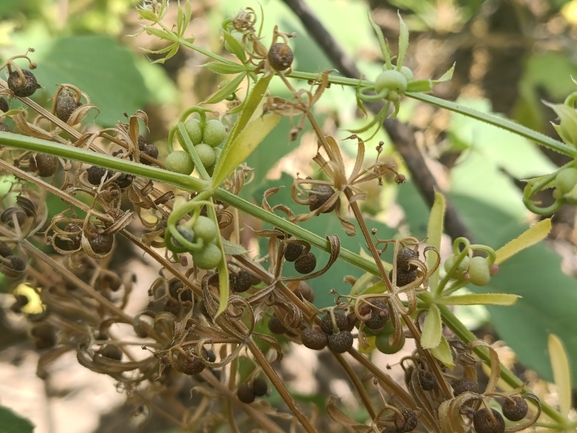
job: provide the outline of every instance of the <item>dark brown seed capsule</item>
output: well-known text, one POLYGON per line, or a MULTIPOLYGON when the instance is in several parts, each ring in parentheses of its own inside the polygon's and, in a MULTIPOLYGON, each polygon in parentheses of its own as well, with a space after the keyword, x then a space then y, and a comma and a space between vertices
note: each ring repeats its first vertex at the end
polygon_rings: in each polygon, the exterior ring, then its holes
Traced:
POLYGON ((25 212, 22 208, 16 206, 10 207, 5 210, 0 217, 0 221, 10 227, 14 228, 15 224, 14 219, 16 219, 16 223, 21 227, 25 222, 27 217, 25 212))
POLYGON ((482 408, 476 412, 473 419, 473 423, 476 433, 503 433, 505 430, 505 423, 503 418, 501 414, 494 409, 491 409, 493 419, 490 414, 486 408, 482 408))
POLYGON ((419 252, 412 249, 408 247, 403 247, 398 251, 397 260, 397 270, 400 270, 404 272, 415 271, 417 270, 417 266, 409 263, 409 259, 419 259, 419 252))
POLYGON ((9 111, 9 106, 7 101, 4 97, 0 97, 0 109, 2 112, 6 112, 9 111))
POLYGON ((49 177, 53 175, 56 171, 58 167, 58 161, 57 157, 50 155, 40 153, 36 155, 35 160, 38 171, 39 177, 49 177))
POLYGON ((115 345, 111 344, 109 344, 102 347, 102 349, 98 353, 104 357, 120 361, 122 359, 123 353, 119 347, 115 345))
POLYGON ((7 257, 6 258, 11 261, 11 266, 10 266, 13 270, 18 271, 20 272, 25 270, 27 265, 27 261, 21 257, 16 255, 12 255, 7 257))
POLYGON ((8 244, 2 241, 0 241, 0 256, 5 257, 12 255, 12 248, 10 248, 8 244))
POLYGON ((92 166, 87 169, 87 178, 89 182, 93 185, 100 185, 102 177, 106 174, 105 180, 111 177, 115 173, 109 170, 108 171, 104 168, 96 166, 92 166))
POLYGON ((241 384, 243 385, 240 385, 237 391, 237 396, 241 402, 248 404, 254 402, 255 398, 256 398, 252 388, 250 386, 246 384, 241 384))
POLYGON ((313 272, 316 266, 316 256, 310 252, 300 257, 294 262, 294 266, 296 271, 301 274, 307 274, 313 272))
POLYGON ((295 295, 296 295, 302 299, 306 300, 311 303, 314 302, 315 296, 314 292, 310 286, 305 282, 304 281, 300 281, 298 282, 298 286, 294 291, 295 295))
POLYGON ((294 55, 292 49, 285 43, 274 43, 270 49, 267 56, 269 63, 274 70, 279 71, 283 71, 289 68, 292 63, 294 59, 294 55))
POLYGON ((17 205, 21 207, 24 211, 28 217, 35 217, 37 209, 36 205, 33 201, 26 197, 21 195, 19 195, 16 199, 17 205))
POLYGON ((397 427, 397 431, 400 433, 406 433, 412 431, 417 427, 418 423, 418 418, 416 414, 413 410, 404 408, 405 409, 401 409, 401 413, 403 414, 404 420, 400 421, 398 419, 396 423, 397 427))
POLYGON ((301 335, 301 340, 304 346, 310 349, 315 350, 321 350, 326 347, 328 342, 328 338, 327 334, 320 330, 312 328, 306 328, 301 335))
MULTIPOLYGON (((157 159, 159 154, 158 148, 154 145, 150 144, 145 144, 141 152, 155 159, 157 159)), ((152 163, 148 161, 144 158, 141 158, 141 162, 146 165, 151 165, 152 163)))
POLYGON ((347 351, 352 347, 354 340, 353 336, 352 336, 351 332, 347 331, 340 331, 339 333, 330 335, 328 337, 328 348, 337 353, 343 353, 347 351))
POLYGON ((426 391, 432 390, 437 386, 437 382, 436 378, 432 372, 426 370, 423 370, 419 371, 419 382, 421 386, 422 389, 426 391))
POLYGON ((264 379, 260 378, 255 378, 252 385, 253 392, 255 396, 260 397, 265 396, 268 390, 268 385, 266 381, 264 379))
POLYGON ((237 274, 234 283, 231 287, 234 292, 244 292, 250 289, 252 285, 252 277, 250 273, 244 270, 240 270, 237 274))
POLYGON ((114 182, 118 187, 122 189, 126 188, 131 185, 133 180, 134 176, 127 174, 123 174, 114 180, 114 182))
POLYGON ((109 253, 112 249, 114 242, 114 236, 111 234, 98 234, 93 238, 89 240, 89 242, 93 252, 100 255, 104 255, 109 253))
POLYGON ((274 334, 280 335, 286 333, 287 331, 286 327, 284 326, 278 317, 274 316, 272 317, 271 317, 268 323, 268 327, 270 331, 274 334))
POLYGON ((508 399, 505 400, 502 406, 502 410, 503 414, 508 420, 513 421, 519 421, 527 416, 528 410, 528 405, 526 401, 521 397, 516 396, 512 397, 512 401, 508 399))
POLYGON ((7 82, 8 86, 15 96, 20 97, 27 97, 33 95, 38 88, 40 88, 34 75, 31 71, 25 69, 21 70, 24 76, 24 80, 23 81, 18 71, 13 71, 9 76, 7 82))
POLYGON ((301 255, 303 251, 304 247, 303 245, 294 243, 288 243, 286 246, 284 253, 285 260, 289 262, 293 262, 298 259, 301 255))
POLYGON ((33 327, 30 332, 34 340, 35 345, 38 350, 42 350, 51 348, 55 346, 57 342, 56 330, 53 326, 46 323, 42 323, 33 327))
MULTIPOLYGON (((311 212, 317 210, 323 205, 332 197, 335 192, 332 187, 322 184, 315 184, 309 193, 309 209, 311 212)), ((336 208, 339 201, 337 200, 336 202, 322 213, 330 213, 336 208)))
POLYGON ((459 395, 465 392, 471 392, 478 393, 478 386, 477 382, 472 379, 468 378, 463 378, 456 380, 452 381, 451 385, 453 389, 455 396, 459 395))
MULTIPOLYGON (((417 279, 417 273, 418 272, 414 271, 405 272, 398 269, 397 272, 397 277, 396 284, 398 287, 402 287, 406 285, 411 283, 417 279)), ((389 278, 390 278, 392 282, 392 269, 389 274, 389 278)))
POLYGON ((371 317, 365 321, 365 326, 372 330, 380 330, 385 326, 389 319, 389 312, 387 304, 381 299, 378 299, 371 302, 373 304, 371 307, 371 317))
POLYGON ((139 135, 137 139, 137 144, 140 151, 144 151, 144 148, 147 143, 145 138, 143 135, 139 135))
POLYGON ((77 101, 72 97, 68 91, 62 91, 59 95, 57 100, 55 109, 55 113, 58 118, 64 122, 68 121, 72 113, 76 110, 77 106, 77 101))
MULTIPOLYGON (((336 324, 339 331, 343 331, 348 329, 349 324, 347 316, 342 312, 336 311, 334 312, 335 320, 336 324)), ((329 335, 333 334, 334 328, 333 330, 333 325, 330 314, 326 314, 321 320, 320 325, 322 331, 329 335)))
MULTIPOLYGON (((189 349, 190 350, 184 349, 186 354, 181 351, 177 349, 173 349, 171 358, 169 358, 172 366, 174 369, 188 375, 193 375, 201 373, 205 369, 205 365, 196 355, 193 348, 189 349)), ((206 359, 208 354, 207 355, 206 349, 203 348, 203 355, 206 359)))

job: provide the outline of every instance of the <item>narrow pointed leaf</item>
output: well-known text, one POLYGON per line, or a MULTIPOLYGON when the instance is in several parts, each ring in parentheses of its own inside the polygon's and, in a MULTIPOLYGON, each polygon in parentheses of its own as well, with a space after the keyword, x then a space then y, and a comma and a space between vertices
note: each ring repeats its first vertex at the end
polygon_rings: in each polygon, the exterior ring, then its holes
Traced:
POLYGON ((223 100, 237 90, 240 84, 245 78, 246 74, 242 73, 237 76, 228 83, 218 91, 210 97, 210 98, 203 102, 205 104, 214 104, 223 100))
POLYGON ((505 245, 496 252, 496 264, 500 264, 512 256, 525 249, 540 242, 547 236, 551 229, 551 219, 549 218, 541 221, 534 225, 515 239, 505 245))
POLYGON ((450 347, 445 337, 442 335, 441 340, 439 345, 431 350, 431 352, 435 358, 439 360, 450 369, 453 369, 455 364, 454 363, 450 347))
POLYGON ((280 116, 276 114, 267 114, 251 122, 236 138, 230 145, 225 147, 219 159, 213 175, 213 185, 215 188, 221 185, 231 173, 239 167, 257 147, 264 139, 278 124, 280 120, 280 116))
POLYGON ((486 294, 470 294, 450 296, 438 300, 438 302, 447 305, 494 305, 507 306, 514 305, 521 296, 511 294, 493 293, 486 294))
POLYGON ((225 239, 222 239, 222 243, 225 255, 240 255, 244 254, 248 252, 242 245, 235 243, 229 241, 225 239))
POLYGON ((203 67, 213 72, 220 74, 237 74, 245 71, 245 67, 241 65, 237 64, 233 64, 218 62, 210 62, 203 65, 203 67))
MULTIPOLYGON (((444 196, 436 191, 435 193, 435 200, 430 214, 427 233, 427 241, 428 245, 432 246, 439 250, 444 227, 445 201, 444 196)), ((431 287, 436 287, 439 276, 439 269, 437 269, 435 273, 430 278, 429 283, 431 287)), ((430 270, 435 264, 437 258, 435 254, 428 254, 427 266, 430 270)))
POLYGON ((155 28, 151 26, 144 27, 147 34, 155 36, 161 39, 169 40, 170 36, 167 34, 165 30, 155 28))
POLYGON ((421 344, 424 349, 432 349, 438 346, 440 343, 442 335, 442 321, 439 308, 435 304, 431 304, 428 310, 425 318, 421 340, 421 344))
POLYGON ((563 417, 567 418, 571 405, 571 374, 569 361, 563 344, 559 338, 555 334, 550 334, 548 340, 548 347, 553 373, 554 380, 557 387, 557 391, 559 398, 560 413, 563 417))
POLYGON ((225 31, 223 34, 228 49, 230 49, 231 53, 235 55, 240 60, 244 63, 246 62, 246 54, 244 48, 240 42, 230 33, 225 31))
POLYGON ((400 71, 406 53, 409 45, 409 31, 408 27, 402 19, 399 11, 397 11, 400 23, 400 28, 399 37, 398 56, 396 70, 400 71))
POLYGON ((432 80, 426 79, 422 79, 424 80, 417 80, 409 82, 407 88, 407 92, 423 92, 425 93, 430 92, 433 90, 433 86, 434 84, 432 80))
POLYGON ((373 21, 371 16, 369 14, 369 20, 372 27, 378 39, 381 50, 386 64, 388 69, 392 69, 392 64, 389 50, 383 36, 382 31, 378 25, 373 21))
POLYGON ((455 64, 453 64, 453 66, 438 79, 437 80, 433 80, 433 83, 436 84, 448 81, 452 79, 455 67, 455 64))

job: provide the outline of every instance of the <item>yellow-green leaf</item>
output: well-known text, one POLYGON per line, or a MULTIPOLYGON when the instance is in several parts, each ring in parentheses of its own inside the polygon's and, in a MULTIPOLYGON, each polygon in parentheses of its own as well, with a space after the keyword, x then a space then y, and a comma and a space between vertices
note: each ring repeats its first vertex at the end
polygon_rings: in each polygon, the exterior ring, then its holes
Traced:
POLYGON ((441 361, 444 365, 451 369, 455 368, 454 367, 454 363, 450 347, 445 337, 441 335, 441 340, 439 345, 433 349, 431 349, 431 353, 432 353, 434 357, 441 361))
POLYGON ((225 255, 240 255, 244 254, 248 252, 242 245, 235 243, 229 241, 225 239, 220 240, 222 241, 223 248, 225 255))
POLYGON ((438 300, 438 302, 447 305, 496 305, 507 306, 514 305, 521 296, 511 294, 493 293, 486 294, 470 294, 450 296, 438 300))
POLYGON ((439 308, 435 304, 431 304, 427 312, 424 322, 423 330, 421 338, 421 344, 424 349, 432 349, 438 346, 441 340, 442 334, 442 321, 439 308))
MULTIPOLYGON (((440 245, 444 227, 445 201, 444 196, 436 191, 435 194, 435 198, 429 219, 427 233, 427 244, 440 250, 440 245)), ((439 269, 437 269, 435 273, 429 278, 429 285, 436 288, 439 276, 439 269)), ((436 254, 428 254, 427 267, 430 269, 435 266, 437 258, 436 254)))
POLYGON ((203 67, 209 70, 218 74, 237 74, 245 71, 245 67, 243 65, 218 62, 210 62, 203 65, 203 67))
POLYGON ((496 252, 496 264, 500 264, 512 256, 525 249, 543 240, 547 236, 551 229, 551 219, 549 218, 541 221, 534 225, 515 239, 505 245, 496 252))
POLYGON ((571 374, 569 361, 563 344, 559 338, 554 334, 550 334, 548 340, 548 347, 553 373, 554 380, 557 387, 557 391, 559 400, 560 412, 563 417, 567 418, 571 405, 571 374))
POLYGON ((240 84, 244 79, 247 73, 241 73, 230 81, 224 86, 214 94, 202 103, 207 104, 214 104, 223 100, 229 96, 237 90, 240 84))
POLYGON ((280 120, 279 114, 267 114, 249 123, 233 142, 226 144, 230 144, 224 148, 222 153, 215 168, 213 176, 213 187, 216 188, 222 184, 230 174, 246 160, 269 133, 276 127, 280 120))

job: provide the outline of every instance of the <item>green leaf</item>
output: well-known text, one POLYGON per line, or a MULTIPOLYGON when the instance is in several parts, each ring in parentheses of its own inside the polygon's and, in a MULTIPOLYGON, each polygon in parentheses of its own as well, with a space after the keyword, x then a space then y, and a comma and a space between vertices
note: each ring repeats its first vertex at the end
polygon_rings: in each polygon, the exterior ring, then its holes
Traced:
POLYGON ((572 405, 571 376, 570 365, 568 357, 562 342, 556 335, 550 334, 548 338, 548 347, 555 383, 557 387, 557 391, 561 415, 566 418, 572 405))
POLYGON ((433 81, 428 79, 424 79, 422 80, 417 80, 409 82, 407 86, 407 92, 426 92, 424 93, 431 92, 433 89, 433 81))
POLYGON ((170 36, 165 30, 153 27, 154 26, 146 26, 145 29, 146 33, 150 35, 158 37, 160 39, 166 40, 170 40, 170 36))
POLYGON ((236 243, 231 242, 225 239, 222 239, 222 243, 224 251, 226 255, 240 255, 244 254, 248 252, 243 246, 236 243))
POLYGON ((271 130, 275 128, 281 118, 278 114, 267 114, 249 123, 237 137, 224 148, 215 168, 213 176, 213 186, 220 186, 232 172, 237 169, 257 147, 271 130))
POLYGON ((245 67, 243 65, 223 63, 221 62, 210 62, 203 65, 203 67, 209 70, 218 74, 237 74, 245 71, 245 67))
MULTIPOLYGON (((435 200, 430 214, 427 235, 427 244, 434 247, 440 252, 440 245, 444 227, 445 200, 442 194, 435 192, 435 200)), ((427 266, 430 270, 433 268, 438 258, 436 254, 429 252, 427 260, 427 266)), ((433 275, 432 274, 429 280, 429 284, 433 287, 437 286, 439 275, 439 269, 437 269, 433 275)))
POLYGON ((498 250, 496 252, 496 264, 500 264, 509 258, 522 250, 538 243, 546 238, 551 229, 551 218, 543 220, 534 225, 518 237, 508 243, 498 250))
POLYGON ((455 365, 453 359, 451 349, 445 337, 441 336, 440 344, 436 347, 430 350, 435 358, 439 360, 450 369, 453 369, 455 365))
POLYGON ((421 344, 424 349, 433 349, 440 345, 442 334, 442 321, 439 309, 435 304, 431 304, 427 310, 427 313, 424 321, 423 330, 421 338, 421 344))
POLYGON ((15 413, 10 409, 0 405, 0 431, 3 433, 30 433, 34 430, 34 426, 31 422, 26 419, 21 417, 15 413))
POLYGON ((47 47, 37 50, 37 62, 39 67, 34 71, 39 83, 49 92, 53 92, 60 83, 70 83, 76 85, 90 96, 91 100, 100 110, 100 114, 95 121, 102 126, 113 126, 119 121, 125 119, 124 113, 133 113, 142 108, 151 99, 142 77, 135 65, 133 54, 127 49, 118 44, 114 39, 106 36, 74 36, 56 40, 47 47))
POLYGON ((474 294, 456 295, 438 299, 437 302, 447 305, 493 305, 510 306, 515 304, 522 296, 502 293, 485 293, 483 294, 474 294))
POLYGON ((404 60, 404 58, 409 46, 409 31, 408 27, 402 19, 399 11, 397 11, 398 19, 399 17, 400 26, 398 42, 398 54, 396 70, 400 70, 404 60))
POLYGON ((244 48, 240 42, 230 33, 224 30, 223 34, 227 48, 238 58, 244 63, 246 62, 246 54, 244 48))
POLYGON ((233 93, 236 92, 240 84, 245 78, 246 74, 239 74, 239 75, 227 83, 227 84, 205 101, 204 100, 203 104, 214 104, 223 100, 229 96, 233 93))

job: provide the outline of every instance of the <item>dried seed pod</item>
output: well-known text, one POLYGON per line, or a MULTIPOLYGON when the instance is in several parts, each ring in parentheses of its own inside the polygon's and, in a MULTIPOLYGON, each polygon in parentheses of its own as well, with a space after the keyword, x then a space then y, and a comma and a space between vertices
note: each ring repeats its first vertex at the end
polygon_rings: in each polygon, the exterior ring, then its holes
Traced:
POLYGON ((98 234, 89 240, 89 242, 93 252, 100 255, 104 255, 109 253, 112 249, 114 242, 114 235, 110 234, 98 234))
POLYGON ((42 350, 51 348, 55 346, 57 342, 56 329, 51 325, 47 323, 42 323, 33 327, 30 332, 34 340, 35 345, 38 350, 42 350))
POLYGON ((192 291, 184 288, 184 284, 179 279, 174 279, 169 282, 169 292, 170 296, 182 302, 192 302, 192 291))
POLYGON ((144 151, 144 148, 147 143, 145 137, 142 135, 138 135, 137 140, 137 144, 140 151, 144 151))
POLYGON ((250 273, 244 270, 240 270, 237 274, 234 282, 231 286, 233 291, 238 293, 247 291, 251 288, 252 284, 252 277, 250 273))
POLYGON ((252 383, 252 387, 254 395, 258 397, 263 397, 261 396, 267 395, 266 394, 268 390, 268 385, 267 383, 264 379, 256 377, 252 383))
POLYGON ((473 419, 473 423, 476 433, 503 433, 505 430, 505 424, 504 420, 502 416, 499 412, 494 409, 491 410, 493 418, 485 407, 476 412, 473 419))
POLYGON ((338 333, 334 334, 328 336, 328 341, 327 346, 333 351, 337 353, 343 353, 349 350, 353 346, 354 339, 351 332, 345 330, 338 333))
POLYGON ((15 226, 14 217, 18 226, 22 226, 26 221, 27 216, 24 210, 20 207, 14 206, 15 207, 10 207, 5 210, 0 217, 0 221, 13 229, 15 226))
POLYGON ((268 53, 267 58, 271 67, 277 71, 284 71, 290 67, 294 59, 294 54, 292 50, 288 44, 284 43, 274 43, 271 47, 268 53))
POLYGON ((296 271, 301 274, 307 274, 313 272, 316 266, 316 259, 315 255, 311 252, 308 253, 300 257, 294 262, 294 266, 296 271))
POLYGON ((270 331, 274 334, 280 335, 286 333, 287 331, 286 327, 284 326, 278 317, 274 316, 272 316, 269 321, 268 323, 268 327, 270 331))
POLYGON ((506 399, 505 400, 502 406, 502 410, 503 414, 508 420, 513 421, 519 421, 527 416, 528 410, 528 405, 524 398, 517 396, 513 396, 512 400, 506 399))
POLYGON ((365 326, 374 331, 382 329, 385 326, 389 319, 389 312, 387 304, 381 299, 376 300, 372 301, 371 311, 371 315, 369 319, 365 321, 365 326))
MULTIPOLYGON (((397 279, 396 284, 398 287, 402 287, 406 285, 411 283, 417 279, 417 273, 418 272, 414 271, 405 272, 398 269, 397 272, 397 279)), ((392 282, 392 269, 389 274, 389 278, 392 282)))
MULTIPOLYGON (((144 149, 140 149, 142 153, 144 153, 152 158, 157 159, 159 154, 158 148, 154 145, 150 144, 145 144, 143 148, 144 149)), ((152 163, 143 158, 142 158, 140 162, 146 165, 151 165, 152 163)))
POLYGON ((304 249, 304 246, 300 244, 292 243, 288 243, 286 246, 284 253, 285 260, 289 262, 293 262, 298 259, 301 255, 304 249))
POLYGON ((69 233, 67 241, 68 245, 71 250, 77 250, 81 245, 81 234, 82 228, 79 224, 71 223, 66 226, 64 230, 69 233))
POLYGON ((21 195, 17 196, 16 201, 17 205, 21 207, 24 211, 28 217, 36 217, 36 213, 37 209, 36 205, 33 201, 26 197, 21 195))
POLYGON ((305 282, 303 281, 299 281, 298 283, 298 287, 294 290, 294 294, 296 295, 302 299, 307 300, 307 301, 312 303, 313 302, 315 298, 315 294, 311 287, 305 282))
POLYGON ((108 344, 104 346, 103 346, 98 353, 104 357, 120 361, 122 359, 123 353, 119 347, 113 344, 108 344))
MULTIPOLYGON (((193 375, 201 373, 205 369, 205 365, 196 355, 192 347, 189 351, 185 350, 186 354, 178 349, 173 349, 169 358, 169 360, 173 368, 178 371, 189 375, 193 375)), ((207 350, 203 348, 203 357, 207 359, 208 355, 207 350)))
POLYGON ((114 182, 118 187, 122 189, 126 188, 131 185, 134 178, 134 176, 127 174, 123 174, 114 180, 114 182))
POLYGON ((315 350, 321 350, 327 346, 328 340, 328 335, 322 331, 317 329, 311 328, 307 328, 303 330, 301 336, 301 340, 304 346, 310 349, 315 350))
POLYGON ((42 87, 38 85, 36 78, 32 72, 26 69, 22 69, 22 73, 24 77, 23 81, 18 71, 13 71, 8 77, 7 82, 8 86, 15 96, 20 97, 28 97, 34 94, 37 89, 42 87))
POLYGON ((87 169, 87 179, 90 184, 95 185, 100 185, 102 177, 106 175, 105 180, 111 178, 114 172, 101 167, 96 166, 92 166, 87 169))
POLYGON ((243 384, 241 385, 240 385, 237 391, 237 396, 240 401, 247 404, 253 403, 256 397, 254 393, 252 388, 247 384, 243 384))
POLYGON ((476 381, 472 379, 468 378, 463 378, 456 380, 452 381, 451 384, 455 396, 459 395, 465 392, 471 392, 478 393, 478 385, 476 381))
MULTIPOLYGON (((334 311, 335 320, 338 330, 341 331, 347 330, 349 325, 348 319, 345 313, 338 311, 334 311)), ((333 328, 333 324, 329 313, 322 318, 320 323, 320 327, 322 331, 329 335, 333 334, 334 329, 333 328)))
POLYGON ((397 260, 397 269, 404 272, 415 271, 417 270, 417 266, 413 264, 409 264, 410 259, 419 259, 419 252, 412 249, 408 247, 402 247, 398 252, 396 262, 397 260))
POLYGON ((2 112, 6 112, 9 111, 9 105, 7 101, 4 97, 0 97, 0 109, 2 112))
POLYGON ((26 270, 27 262, 25 259, 19 256, 15 255, 11 255, 5 258, 11 261, 11 269, 12 269, 18 272, 22 272, 26 270))
POLYGON ((0 256, 5 257, 12 255, 12 249, 8 244, 3 241, 0 241, 0 256))
POLYGON ((53 175, 56 171, 58 167, 58 161, 57 157, 50 155, 40 153, 35 156, 35 161, 39 176, 42 177, 49 177, 53 175))
POLYGON ((58 118, 64 122, 68 121, 71 115, 76 109, 78 107, 77 102, 68 91, 61 91, 56 102, 55 113, 58 118))
MULTIPOLYGON (((332 197, 335 192, 333 188, 327 185, 321 184, 315 184, 309 193, 309 209, 311 212, 317 210, 323 205, 332 197)), ((334 204, 324 211, 322 213, 329 213, 336 209, 339 202, 338 199, 334 204)))
POLYGON ((397 430, 400 433, 406 433, 412 431, 417 427, 418 423, 418 418, 415 412, 410 409, 404 408, 400 410, 404 417, 404 421, 396 422, 397 430))
POLYGON ((419 382, 421 386, 422 389, 426 391, 433 390, 437 385, 437 380, 433 373, 427 370, 420 370, 418 374, 419 382))

